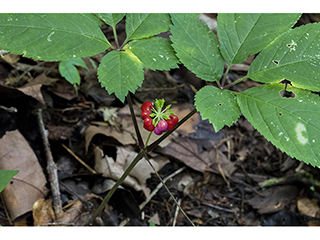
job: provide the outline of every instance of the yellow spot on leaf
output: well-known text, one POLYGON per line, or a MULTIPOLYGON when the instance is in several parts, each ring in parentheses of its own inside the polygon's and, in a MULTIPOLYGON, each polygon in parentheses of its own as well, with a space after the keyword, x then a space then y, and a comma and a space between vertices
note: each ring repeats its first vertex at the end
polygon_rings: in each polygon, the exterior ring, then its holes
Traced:
POLYGON ((305 127, 302 123, 298 123, 295 129, 297 136, 298 141, 303 144, 306 144, 308 142, 308 138, 306 138, 303 134, 303 132, 306 132, 306 128, 305 127))

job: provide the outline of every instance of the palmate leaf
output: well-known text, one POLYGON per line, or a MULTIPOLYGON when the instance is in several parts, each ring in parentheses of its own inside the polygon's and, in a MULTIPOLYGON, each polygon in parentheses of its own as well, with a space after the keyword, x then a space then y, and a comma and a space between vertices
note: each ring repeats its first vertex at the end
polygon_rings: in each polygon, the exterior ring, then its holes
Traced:
POLYGON ((283 84, 269 84, 252 88, 237 94, 238 103, 243 114, 254 127, 269 141, 281 150, 291 156, 314 166, 320 166, 320 150, 319 146, 320 140, 320 97, 308 91, 293 87, 287 85, 287 91, 294 93, 294 98, 281 97, 280 92, 285 89, 283 84))
POLYGON ((0 191, 1 193, 4 188, 5 188, 8 183, 15 175, 19 173, 19 171, 17 170, 0 170, 0 191))
POLYGON ((320 91, 320 23, 314 23, 301 26, 297 28, 290 30, 279 37, 263 50, 253 62, 250 67, 247 77, 259 82, 272 83, 278 82, 284 79, 290 80, 293 85, 298 87, 315 91, 320 91))
POLYGON ((217 132, 226 125, 229 126, 233 123, 237 121, 240 115, 240 111, 235 94, 231 91, 227 90, 221 90, 213 86, 206 86, 200 89, 196 94, 195 99, 195 104, 197 109, 200 113, 203 120, 207 118, 213 126, 216 132, 217 132))
POLYGON ((290 29, 296 22, 300 18, 301 14, 294 13, 290 14, 268 13, 218 13, 218 25, 217 30, 220 46, 221 54, 229 65, 243 62, 247 58, 253 54, 258 52, 268 45, 270 42, 284 32, 290 29))
POLYGON ((61 61, 59 64, 59 71, 62 77, 64 77, 69 83, 74 84, 80 84, 80 76, 78 71, 76 67, 74 66, 80 66, 87 69, 87 67, 83 59, 79 58, 69 58, 71 59, 61 61))
POLYGON ((121 21, 125 15, 124 13, 97 13, 96 15, 101 19, 107 24, 113 27, 113 28, 115 27, 117 23, 121 21))
POLYGON ((25 57, 29 57, 36 60, 55 61, 64 60, 75 57, 85 57, 97 54, 111 47, 111 45, 106 38, 100 29, 98 22, 92 14, 64 14, 60 13, 44 14, 16 14, 0 14, 0 46, 4 49, 16 54, 24 54, 25 57))
POLYGON ((150 37, 155 35, 169 30, 169 26, 171 22, 169 14, 163 13, 128 13, 126 16, 126 31, 127 37, 126 41, 134 39, 140 39, 150 37))
POLYGON ((196 17, 190 14, 181 14, 171 14, 173 24, 170 28, 172 34, 170 37, 174 45, 172 45, 175 50, 180 61, 190 70, 198 76, 198 77, 208 81, 217 81, 221 78, 224 68, 224 64, 218 48, 218 42, 212 31, 204 23, 199 21, 196 17))
POLYGON ((112 51, 103 57, 100 64, 98 68, 98 77, 102 87, 105 87, 109 94, 115 93, 116 97, 118 97, 123 103, 129 91, 134 92, 138 86, 141 86, 144 78, 143 63, 142 65, 141 61, 128 49, 124 51, 112 51))
POLYGON ((145 68, 148 68, 152 70, 169 70, 177 67, 178 60, 174 53, 169 41, 166 39, 158 37, 151 38, 131 41, 128 45, 128 47, 140 60, 143 64, 145 68))

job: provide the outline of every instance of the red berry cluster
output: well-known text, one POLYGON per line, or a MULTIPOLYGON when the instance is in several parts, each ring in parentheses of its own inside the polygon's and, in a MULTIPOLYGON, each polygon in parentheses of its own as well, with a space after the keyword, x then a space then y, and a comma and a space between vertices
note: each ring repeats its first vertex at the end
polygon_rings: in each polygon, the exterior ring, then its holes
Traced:
POLYGON ((144 121, 144 128, 149 131, 153 131, 155 127, 154 127, 152 118, 149 117, 150 113, 151 115, 151 110, 153 107, 152 103, 150 101, 146 101, 141 107, 141 117, 144 121))
POLYGON ((164 132, 173 130, 173 129, 177 124, 179 120, 177 116, 172 114, 170 116, 169 114, 169 119, 159 121, 154 127, 153 119, 150 116, 151 113, 153 108, 153 104, 149 101, 146 101, 141 107, 141 117, 144 121, 144 128, 149 131, 154 131, 155 135, 160 135, 164 132))

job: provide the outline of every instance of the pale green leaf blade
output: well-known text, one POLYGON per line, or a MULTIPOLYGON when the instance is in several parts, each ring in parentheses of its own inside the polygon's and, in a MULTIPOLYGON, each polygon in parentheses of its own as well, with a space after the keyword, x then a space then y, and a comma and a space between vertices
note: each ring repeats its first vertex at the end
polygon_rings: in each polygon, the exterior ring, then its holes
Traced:
POLYGON ((240 63, 253 54, 258 52, 268 45, 271 41, 292 27, 297 21, 302 14, 294 13, 218 13, 218 24, 217 31, 220 44, 221 53, 228 65, 240 63))
POLYGON ((195 17, 189 14, 171 14, 173 24, 170 28, 172 34, 170 37, 173 43, 173 47, 175 50, 180 61, 190 70, 198 76, 198 77, 208 81, 219 81, 222 75, 224 68, 224 63, 219 51, 217 39, 207 25, 200 21, 195 17))
POLYGON ((113 29, 116 25, 118 23, 122 20, 125 15, 125 13, 97 13, 97 16, 101 19, 107 24, 113 27, 113 29))
POLYGON ((227 90, 221 90, 213 86, 205 86, 199 90, 196 94, 195 99, 195 104, 198 111, 200 112, 202 119, 208 119, 213 126, 216 132, 217 132, 225 126, 230 126, 237 121, 240 115, 240 111, 235 94, 231 91, 227 90))
POLYGON ((302 88, 320 92, 320 23, 314 23, 301 26, 288 31, 279 37, 260 53, 249 68, 248 77, 258 82, 271 83, 279 82, 284 79, 291 81, 292 85, 302 88))
POLYGON ((285 89, 283 84, 270 84, 252 88, 237 94, 238 102, 242 113, 255 128, 269 141, 282 151, 294 158, 301 160, 314 166, 320 166, 320 150, 319 146, 320 140, 320 97, 308 91, 293 87, 287 85, 287 90, 293 93, 295 97, 291 98, 281 97, 280 92, 285 89))
POLYGON ((118 97, 123 103, 129 91, 134 93, 138 86, 141 86, 144 78, 143 64, 141 62, 129 49, 125 51, 112 51, 102 58, 101 62, 98 68, 98 77, 102 87, 105 87, 109 94, 115 93, 116 97, 118 97))
POLYGON ((55 61, 64 60, 75 57, 85 57, 97 54, 112 46, 101 31, 97 22, 93 20, 91 14, 66 14, 62 13, 42 14, 39 13, 35 14, 30 13, 22 14, 16 14, 0 14, 0 46, 4 49, 16 54, 24 54, 25 57, 29 57, 36 60, 55 61))
POLYGON ((169 14, 165 13, 128 13, 126 16, 126 29, 127 39, 125 40, 140 39, 150 37, 169 30, 169 26, 171 22, 169 14))
POLYGON ((80 84, 80 76, 78 70, 75 66, 80 66, 87 69, 87 67, 83 59, 79 58, 72 58, 70 59, 61 61, 59 64, 59 69, 61 76, 65 78, 69 83, 74 84, 80 84))
POLYGON ((8 183, 15 175, 19 173, 19 171, 17 170, 0 170, 0 191, 1 193, 4 188, 5 188, 8 183))
POLYGON ((130 49, 140 60, 143 64, 145 68, 148 68, 152 70, 168 70, 179 67, 177 66, 178 60, 175 54, 169 41, 166 39, 158 37, 151 38, 131 41, 128 45, 128 49, 130 49))

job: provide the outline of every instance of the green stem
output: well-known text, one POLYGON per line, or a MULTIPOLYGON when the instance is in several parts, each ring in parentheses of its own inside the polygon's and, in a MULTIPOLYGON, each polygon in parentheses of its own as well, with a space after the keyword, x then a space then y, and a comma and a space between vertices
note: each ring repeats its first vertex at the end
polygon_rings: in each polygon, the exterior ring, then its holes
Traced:
POLYGON ((239 79, 238 79, 235 81, 224 87, 223 89, 227 89, 245 80, 248 78, 247 75, 243 77, 239 79))
POLYGON ((118 50, 119 48, 119 44, 116 30, 116 26, 113 26, 115 27, 111 27, 113 28, 113 32, 116 44, 118 50))
POLYGON ((125 40, 120 47, 121 50, 125 45, 126 45, 128 41, 127 38, 125 40))
POLYGON ((153 131, 151 131, 148 136, 146 143, 145 142, 144 148, 146 148, 151 136, 153 131))
POLYGON ((83 226, 87 226, 91 224, 101 212, 103 210, 110 199, 111 197, 117 189, 123 182, 128 175, 138 162, 143 158, 144 154, 144 150, 140 150, 140 151, 138 154, 125 171, 119 179, 111 189, 103 200, 102 202, 96 211, 93 215, 88 221, 83 224, 83 226))
POLYGON ((231 64, 229 65, 228 66, 224 74, 224 76, 222 80, 221 85, 223 87, 227 78, 229 70, 230 70, 231 64))
POLYGON ((144 146, 143 139, 142 139, 136 119, 131 98, 130 91, 127 96, 127 100, 129 105, 130 110, 132 119, 134 126, 136 134, 138 140, 138 144, 141 150, 144 146))

